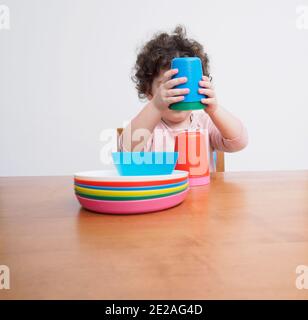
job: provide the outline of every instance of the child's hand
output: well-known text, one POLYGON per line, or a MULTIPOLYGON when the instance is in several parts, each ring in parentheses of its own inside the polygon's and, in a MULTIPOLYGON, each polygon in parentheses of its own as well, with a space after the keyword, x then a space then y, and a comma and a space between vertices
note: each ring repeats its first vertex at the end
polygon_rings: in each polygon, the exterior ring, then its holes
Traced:
POLYGON ((178 74, 178 69, 170 69, 164 73, 163 78, 161 83, 158 87, 152 99, 153 104, 158 110, 162 111, 168 108, 170 104, 172 104, 184 100, 184 95, 189 93, 189 88, 181 89, 173 89, 173 87, 187 82, 187 78, 185 77, 171 79, 173 75, 178 74))
POLYGON ((213 88, 209 78, 205 76, 203 76, 202 79, 203 80, 199 82, 200 87, 203 87, 199 89, 199 93, 207 96, 207 98, 205 98, 201 99, 201 103, 207 106, 205 108, 204 110, 208 113, 210 114, 215 112, 217 110, 218 106, 218 105, 215 92, 213 88))

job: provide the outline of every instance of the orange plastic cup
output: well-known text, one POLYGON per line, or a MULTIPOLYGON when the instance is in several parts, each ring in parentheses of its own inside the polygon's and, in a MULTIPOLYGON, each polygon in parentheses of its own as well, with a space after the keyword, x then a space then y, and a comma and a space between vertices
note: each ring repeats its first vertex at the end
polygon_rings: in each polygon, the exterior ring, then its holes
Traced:
POLYGON ((180 133, 176 136, 175 145, 175 151, 179 153, 177 163, 175 169, 180 170, 184 170, 189 172, 189 180, 190 186, 195 186, 208 184, 210 182, 209 161, 209 155, 208 130, 198 130, 196 131, 185 131, 180 133))

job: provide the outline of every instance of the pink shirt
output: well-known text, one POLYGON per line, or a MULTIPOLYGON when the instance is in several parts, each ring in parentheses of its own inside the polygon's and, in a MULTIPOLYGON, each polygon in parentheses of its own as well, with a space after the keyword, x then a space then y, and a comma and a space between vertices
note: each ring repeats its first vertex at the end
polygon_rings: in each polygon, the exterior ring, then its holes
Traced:
MULTIPOLYGON (((213 157, 213 150, 228 152, 235 152, 244 148, 248 142, 248 135, 246 129, 241 122, 241 130, 239 136, 232 139, 227 139, 223 137, 210 118, 207 113, 202 110, 197 111, 192 111, 190 123, 187 130, 205 129, 208 131, 210 152, 210 171, 215 171, 215 165, 213 157)), ((143 151, 174 151, 175 138, 179 131, 172 129, 162 120, 155 128, 152 134, 146 144, 143 151)), ((122 136, 120 136, 119 143, 120 151, 124 151, 122 140, 122 136)), ((181 129, 182 132, 185 129, 181 129)))

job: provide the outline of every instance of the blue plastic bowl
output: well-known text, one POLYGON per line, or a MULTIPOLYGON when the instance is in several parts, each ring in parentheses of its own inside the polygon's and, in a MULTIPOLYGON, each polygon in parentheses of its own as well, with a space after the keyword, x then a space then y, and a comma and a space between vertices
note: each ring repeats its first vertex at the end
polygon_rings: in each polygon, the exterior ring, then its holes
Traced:
POLYGON ((176 164, 178 157, 178 152, 113 152, 112 155, 113 161, 119 174, 124 176, 157 175, 164 175, 171 174, 176 164))

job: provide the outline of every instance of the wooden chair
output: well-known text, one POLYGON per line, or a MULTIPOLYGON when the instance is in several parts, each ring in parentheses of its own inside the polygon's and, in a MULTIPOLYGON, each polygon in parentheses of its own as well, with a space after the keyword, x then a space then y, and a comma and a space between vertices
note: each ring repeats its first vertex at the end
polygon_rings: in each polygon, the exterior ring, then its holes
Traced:
POLYGON ((216 153, 216 172, 225 172, 225 161, 224 152, 222 151, 215 151, 216 153))
MULTIPOLYGON (((216 172, 225 172, 225 165, 224 152, 215 150, 214 152, 216 153, 216 157, 213 158, 216 158, 216 172)), ((123 128, 117 128, 117 137, 119 138, 123 130, 123 128)), ((119 150, 119 139, 117 139, 117 150, 119 150)))

